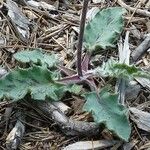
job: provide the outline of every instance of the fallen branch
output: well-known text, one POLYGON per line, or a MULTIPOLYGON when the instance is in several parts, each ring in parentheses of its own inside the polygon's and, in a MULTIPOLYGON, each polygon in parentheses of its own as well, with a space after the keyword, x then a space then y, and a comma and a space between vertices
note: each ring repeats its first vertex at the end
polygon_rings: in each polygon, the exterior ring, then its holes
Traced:
POLYGON ((140 58, 141 58, 144 53, 150 48, 150 35, 148 35, 142 43, 135 49, 131 55, 133 59, 134 63, 135 62, 140 58))
POLYGON ((56 102, 52 102, 52 104, 58 108, 65 114, 66 114, 71 111, 71 108, 62 102, 60 101, 56 102))
POLYGON ((67 135, 83 135, 90 136, 95 135, 99 133, 99 125, 95 124, 97 123, 91 122, 75 121, 70 119, 55 106, 52 103, 48 102, 44 101, 46 102, 37 102, 35 103, 39 109, 43 112, 48 116, 52 118, 59 126, 63 132, 67 135))
POLYGON ((122 7, 123 7, 129 11, 134 12, 135 12, 140 15, 147 16, 145 17, 150 17, 150 12, 145 10, 139 9, 134 8, 127 5, 121 0, 117 0, 117 3, 122 7))

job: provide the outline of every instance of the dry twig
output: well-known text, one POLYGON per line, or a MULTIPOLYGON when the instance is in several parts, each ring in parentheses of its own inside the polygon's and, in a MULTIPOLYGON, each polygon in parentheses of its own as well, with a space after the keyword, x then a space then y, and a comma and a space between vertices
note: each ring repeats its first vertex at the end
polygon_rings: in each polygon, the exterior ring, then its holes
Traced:
POLYGON ((35 104, 38 108, 48 116, 50 116, 59 126, 63 132, 67 135, 83 135, 90 136, 95 135, 99 133, 99 125, 95 124, 97 123, 91 122, 75 121, 70 119, 55 106, 52 103, 48 102, 39 102, 35 104))
POLYGON ((118 4, 122 7, 123 7, 128 10, 132 12, 135 12, 139 14, 140 15, 147 16, 145 17, 150 17, 150 12, 145 10, 139 9, 134 8, 127 5, 121 0, 117 0, 118 4))
POLYGON ((140 58, 141 58, 144 53, 150 48, 150 35, 148 35, 145 39, 133 52, 131 56, 132 56, 134 63, 136 61, 140 58))

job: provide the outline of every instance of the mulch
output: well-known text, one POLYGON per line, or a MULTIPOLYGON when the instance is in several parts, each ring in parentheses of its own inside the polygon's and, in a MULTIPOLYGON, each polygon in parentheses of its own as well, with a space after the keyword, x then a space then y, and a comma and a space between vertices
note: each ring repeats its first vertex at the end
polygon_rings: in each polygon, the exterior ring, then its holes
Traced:
MULTIPOLYGON (((14 53, 28 49, 42 48, 47 53, 52 53, 60 54, 62 64, 70 68, 75 67, 76 59, 76 54, 80 21, 80 15, 82 7, 82 1, 78 0, 70 1, 55 1, 41 0, 51 5, 55 8, 51 10, 36 8, 31 6, 24 0, 15 0, 19 8, 28 20, 25 22, 28 28, 25 37, 23 34, 24 27, 22 31, 18 30, 15 25, 16 22, 13 22, 8 14, 8 9, 5 4, 8 1, 2 0, 0 2, 0 66, 9 71, 18 66, 17 62, 12 57, 14 53)), ((18 150, 59 150, 71 143, 83 140, 107 140, 118 139, 106 130, 103 130, 100 135, 93 137, 89 137, 67 136, 60 130, 55 122, 43 114, 33 105, 27 104, 29 103, 20 102, 13 104, 5 100, 0 102, 0 149, 6 149, 6 138, 14 126, 17 120, 16 112, 20 112, 24 114, 26 119, 23 123, 26 127, 26 130, 18 150), (13 105, 13 109, 10 114, 6 108, 11 108, 13 105)), ((144 40, 144 36, 150 32, 150 16, 143 15, 132 10, 128 10, 128 13, 124 16, 125 20, 125 25, 124 30, 121 36, 124 38, 126 31, 130 31, 129 42, 131 51, 134 51, 144 40)), ((122 149, 126 150, 132 147, 135 150, 142 150, 150 148, 150 138, 149 133, 138 128, 134 122, 132 122, 132 132, 130 140, 127 146, 122 143, 118 146, 114 145, 108 150, 122 149)), ((91 116, 88 114, 81 111, 83 103, 84 102, 81 97, 67 95, 61 100, 71 108, 68 116, 77 120, 87 121, 91 116)), ((143 87, 136 98, 127 102, 128 107, 135 107, 140 106, 144 110, 148 112, 150 111, 149 103, 150 97, 150 92, 143 87)), ((117 52, 109 50, 98 55, 100 58, 92 57, 92 64, 98 65, 112 56, 116 58, 118 57, 117 52)), ((123 6, 122 3, 113 0, 102 3, 98 3, 90 2, 88 8, 98 7, 101 9, 116 6, 123 6)), ((135 65, 139 67, 149 69, 150 67, 150 54, 147 50, 136 62, 135 65)), ((136 9, 140 9, 150 11, 148 3, 134 0, 123 1, 129 6, 136 9)), ((97 79, 97 83, 99 87, 103 86, 103 82, 97 79)), ((19 18, 18 19, 18 24, 20 25, 19 18)))

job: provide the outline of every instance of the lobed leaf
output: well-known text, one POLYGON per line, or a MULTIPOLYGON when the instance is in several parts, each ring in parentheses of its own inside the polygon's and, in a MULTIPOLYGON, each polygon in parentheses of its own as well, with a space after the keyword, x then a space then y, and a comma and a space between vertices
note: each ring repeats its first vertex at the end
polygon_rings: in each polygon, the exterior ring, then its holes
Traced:
POLYGON ((24 98, 25 95, 29 93, 33 99, 38 100, 46 100, 44 99, 49 98, 52 100, 60 100, 66 91, 68 91, 72 92, 74 88, 76 93, 79 92, 79 87, 77 88, 75 84, 74 86, 70 85, 66 86, 55 82, 52 77, 52 71, 51 73, 48 69, 36 66, 34 66, 28 69, 17 69, 11 72, 7 75, 4 77, 0 79, 0 99, 4 98, 5 97, 9 99, 15 100, 19 100, 23 98, 24 98))
POLYGON ((121 78, 128 79, 133 79, 135 77, 139 77, 150 78, 150 73, 144 71, 139 68, 138 68, 133 65, 129 65, 131 66, 122 63, 122 64, 112 59, 107 60, 109 61, 103 63, 102 67, 99 67, 95 69, 95 74, 106 77, 110 76, 111 77, 121 78))
POLYGON ((46 54, 45 54, 41 51, 43 50, 37 49, 36 49, 32 51, 26 50, 28 51, 23 51, 17 52, 17 53, 13 55, 16 60, 23 63, 29 63, 31 62, 35 64, 39 64, 38 63, 42 65, 46 64, 48 67, 52 67, 56 65, 58 63, 58 59, 56 55, 57 54, 50 54, 52 55, 46 54))
POLYGON ((118 95, 116 94, 112 94, 105 89, 100 92, 101 93, 92 92, 85 95, 86 102, 84 105, 83 109, 86 111, 91 112, 95 122, 99 124, 103 124, 111 131, 122 139, 126 141, 128 141, 129 137, 130 137, 131 129, 127 116, 127 109, 123 106, 119 104, 118 103, 118 95))
POLYGON ((86 25, 84 33, 84 45, 88 51, 92 52, 100 48, 105 49, 108 47, 114 47, 114 44, 118 38, 120 33, 122 32, 124 24, 124 20, 123 20, 122 16, 126 11, 126 10, 120 7, 111 7, 113 8, 109 8, 103 9, 104 10, 98 12, 92 20, 86 25))

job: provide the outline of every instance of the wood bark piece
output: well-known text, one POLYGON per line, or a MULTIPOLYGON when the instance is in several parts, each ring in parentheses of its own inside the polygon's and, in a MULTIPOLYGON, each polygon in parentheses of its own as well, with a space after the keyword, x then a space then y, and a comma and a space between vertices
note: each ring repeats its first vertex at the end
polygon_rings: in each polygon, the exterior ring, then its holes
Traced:
POLYGON ((27 18, 22 12, 18 6, 17 3, 13 2, 15 1, 10 0, 6 0, 6 4, 5 5, 8 9, 8 17, 11 22, 11 24, 12 24, 15 31, 16 31, 16 35, 19 36, 19 39, 23 40, 21 41, 27 43, 29 38, 30 33, 29 31, 29 27, 31 24, 27 18))
POLYGON ((97 123, 91 122, 75 121, 70 119, 55 106, 52 103, 48 102, 36 102, 37 107, 42 111, 48 116, 49 116, 56 122, 63 132, 67 135, 79 135, 77 136, 82 135, 90 136, 95 135, 99 133, 99 125, 95 124, 97 123))
POLYGON ((133 52, 131 56, 132 56, 134 63, 136 61, 140 58, 141 58, 144 53, 150 48, 150 35, 148 35, 145 39, 133 52))
POLYGON ((133 140, 133 141, 126 143, 123 144, 123 150, 132 150, 133 148, 138 142, 137 140, 133 140))
POLYGON ((150 113, 142 111, 136 108, 132 107, 129 109, 132 114, 131 117, 132 120, 136 123, 137 127, 148 132, 150 132, 150 120, 149 122, 150 118, 150 113))
POLYGON ((71 108, 62 102, 60 101, 56 102, 52 102, 52 104, 58 108, 65 114, 67 114, 70 110, 71 112, 71 108))
POLYGON ((140 77, 136 78, 135 78, 137 82, 141 84, 142 86, 150 91, 150 79, 142 78, 138 78, 140 77))
POLYGON ((130 81, 127 87, 126 86, 125 95, 126 100, 131 101, 131 100, 135 100, 138 96, 141 89, 141 86, 135 81, 130 81))
POLYGON ((22 124, 20 120, 17 120, 17 121, 14 127, 9 134, 6 139, 6 144, 7 150, 16 150, 20 144, 25 131, 25 127, 24 124, 22 124))
POLYGON ((117 143, 118 143, 118 141, 112 140, 101 140, 97 141, 80 141, 69 145, 62 149, 65 150, 98 150, 106 148, 112 146, 117 143))

